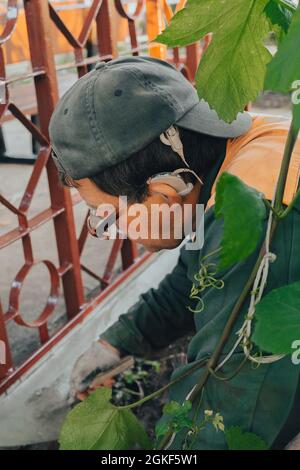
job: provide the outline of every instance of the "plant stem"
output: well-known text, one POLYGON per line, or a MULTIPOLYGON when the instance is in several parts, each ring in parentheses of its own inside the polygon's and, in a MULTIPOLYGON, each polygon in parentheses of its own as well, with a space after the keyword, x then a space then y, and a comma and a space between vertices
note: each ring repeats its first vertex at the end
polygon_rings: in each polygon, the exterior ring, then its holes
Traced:
POLYGON ((130 404, 121 406, 117 406, 116 408, 124 410, 125 409, 130 409, 139 406, 145 402, 158 396, 163 392, 169 388, 171 386, 180 381, 184 378, 190 375, 205 364, 207 361, 207 359, 204 360, 202 359, 198 361, 197 360, 196 364, 187 371, 181 375, 177 377, 164 386, 152 393, 143 398, 142 399, 130 404))
POLYGON ((294 120, 293 120, 290 127, 286 144, 282 163, 278 180, 276 193, 275 197, 274 210, 278 213, 283 210, 283 201, 287 178, 291 159, 294 147, 299 133, 299 129, 294 125, 294 120))
POLYGON ((286 217, 291 211, 294 207, 297 202, 300 195, 300 190, 299 188, 295 195, 294 199, 292 201, 287 207, 280 215, 280 219, 282 219, 286 217))
POLYGON ((265 205, 268 210, 272 211, 275 216, 279 218, 281 217, 281 213, 276 212, 270 201, 266 199, 265 199, 263 200, 265 205))
POLYGON ((126 387, 125 387, 121 389, 123 390, 121 391, 124 391, 131 395, 140 396, 140 393, 129 389, 126 387))

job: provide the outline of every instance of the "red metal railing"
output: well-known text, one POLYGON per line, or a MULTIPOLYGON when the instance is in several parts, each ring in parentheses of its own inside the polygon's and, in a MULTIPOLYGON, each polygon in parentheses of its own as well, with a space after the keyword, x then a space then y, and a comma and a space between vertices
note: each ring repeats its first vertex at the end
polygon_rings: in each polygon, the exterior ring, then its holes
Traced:
MULTIPOLYGON (((110 60, 118 55, 117 41, 112 34, 113 21, 118 14, 128 25, 129 48, 121 53, 139 55, 141 48, 138 40, 137 21, 146 14, 145 26, 149 40, 153 39, 171 17, 172 11, 166 0, 137 0, 135 11, 131 14, 126 6, 127 2, 120 0, 92 0, 86 12, 80 33, 76 36, 71 32, 55 7, 55 3, 44 0, 24 0, 24 10, 26 21, 31 67, 31 72, 13 78, 14 82, 33 79, 39 126, 32 123, 20 106, 13 102, 10 93, 11 79, 6 77, 6 69, 4 48, 14 31, 18 18, 18 0, 8 0, 6 22, 0 37, 0 86, 5 88, 5 99, 0 104, 1 123, 9 115, 18 120, 32 135, 40 146, 34 166, 20 203, 17 205, 9 201, 4 195, 0 195, 0 202, 17 217, 18 225, 0 236, 0 249, 4 249, 19 240, 22 244, 24 262, 12 282, 6 312, 0 302, 0 341, 6 345, 6 364, 0 364, 0 393, 4 391, 39 359, 102 301, 105 296, 114 289, 150 255, 139 258, 135 244, 127 240, 115 240, 102 276, 92 270, 81 262, 81 255, 87 239, 86 223, 84 223, 77 239, 76 235, 73 208, 79 198, 72 199, 70 191, 59 184, 58 175, 50 154, 48 130, 48 123, 58 98, 58 70, 76 68, 79 77, 87 73, 89 65, 99 60, 110 60), (44 265, 50 273, 50 292, 45 306, 36 319, 30 322, 24 319, 20 302, 21 289, 32 268, 38 264, 44 265), (10 320, 23 327, 39 330, 40 347, 33 355, 17 368, 13 364, 11 347, 7 332, 7 324, 10 320), (59 261, 57 266, 50 260, 38 258, 32 246, 32 234, 40 225, 53 223, 55 232, 56 246, 59 261), (53 25, 64 36, 74 53, 74 61, 59 66, 55 66, 55 52, 51 41, 53 25), (42 172, 45 168, 49 184, 50 206, 31 217, 29 212, 42 172), (62 283, 68 321, 54 336, 49 334, 48 323, 56 307, 60 289, 62 283), (82 278, 83 270, 100 282, 102 289, 92 300, 87 301, 84 294, 82 278), (87 43, 92 33, 97 39, 97 52, 94 56, 86 57, 87 43), (112 283, 112 278, 117 257, 121 251, 123 273, 112 283)), ((186 47, 186 56, 180 57, 178 49, 174 48, 169 58, 165 46, 154 44, 150 44, 148 53, 172 61, 192 81, 200 56, 199 44, 186 47)), ((185 2, 180 1, 177 8, 181 8, 185 2)), ((145 44, 141 47, 145 50, 145 44)))

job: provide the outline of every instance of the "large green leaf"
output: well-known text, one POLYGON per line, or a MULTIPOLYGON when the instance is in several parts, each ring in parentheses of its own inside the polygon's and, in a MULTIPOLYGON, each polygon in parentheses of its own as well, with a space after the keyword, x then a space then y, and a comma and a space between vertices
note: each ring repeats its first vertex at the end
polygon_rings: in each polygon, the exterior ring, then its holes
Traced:
POLYGON ((241 428, 237 426, 233 426, 225 429, 225 437, 229 450, 266 450, 267 446, 265 442, 260 437, 253 433, 247 432, 243 432, 241 428))
POLYGON ((289 29, 294 12, 296 8, 292 3, 287 0, 286 1, 276 0, 270 0, 266 7, 265 12, 270 21, 271 27, 277 35, 280 41, 284 38, 289 29))
POLYGON ((263 86, 266 68, 266 64, 271 60, 271 55, 263 44, 263 41, 271 27, 264 11, 269 0, 222 0, 189 0, 185 8, 179 11, 173 18, 169 26, 154 40, 172 46, 183 46, 195 42, 212 31, 213 39, 202 59, 197 72, 196 79, 197 90, 200 98, 204 98, 223 120, 230 122, 234 120, 238 112, 243 110, 248 103, 256 98, 263 86))
POLYGON ((93 393, 85 400, 71 411, 64 422, 62 427, 59 441, 60 441, 60 450, 132 450, 137 443, 141 449, 151 449, 151 444, 147 435, 143 427, 131 411, 119 409, 110 403, 111 393, 111 389, 104 387, 93 393))
POLYGON ((278 47, 278 50, 272 61, 268 64, 264 88, 275 91, 286 93, 290 92, 292 89, 293 82, 300 79, 300 47, 298 47, 300 39, 300 8, 299 6, 294 14, 288 34, 278 47))
POLYGON ((228 173, 224 172, 218 180, 216 191, 215 217, 224 219, 224 226, 223 235, 221 243, 221 259, 219 267, 221 269, 226 268, 239 261, 246 259, 257 247, 257 245, 263 234, 263 221, 266 216, 266 208, 263 199, 263 195, 255 189, 247 185, 237 177, 228 173))
POLYGON ((274 290, 268 294, 257 304, 255 316, 256 320, 254 332, 252 339, 257 346, 264 351, 276 354, 286 354, 295 352, 292 346, 294 341, 300 339, 300 281, 274 290))
MULTIPOLYGON (((267 90, 271 90, 284 93, 288 93, 295 89, 295 82, 300 80, 300 10, 300 5, 294 14, 288 34, 279 46, 278 50, 273 60, 268 64, 264 87, 267 90)), ((300 128, 300 103, 294 103, 294 113, 295 124, 300 128)))

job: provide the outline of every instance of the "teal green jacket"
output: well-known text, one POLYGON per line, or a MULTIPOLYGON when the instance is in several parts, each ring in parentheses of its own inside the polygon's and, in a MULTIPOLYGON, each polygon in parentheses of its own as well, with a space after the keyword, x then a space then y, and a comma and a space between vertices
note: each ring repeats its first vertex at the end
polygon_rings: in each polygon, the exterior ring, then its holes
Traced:
MULTIPOLYGON (((259 247, 247 260, 219 273, 216 278, 224 281, 224 288, 218 289, 213 286, 207 287, 202 293, 203 311, 194 314, 187 308, 198 309, 200 305, 198 300, 190 298, 191 287, 199 270, 201 261, 205 258, 204 263, 218 263, 217 255, 212 253, 219 248, 222 232, 222 221, 214 218, 214 206, 205 213, 205 242, 203 248, 198 251, 186 250, 185 245, 181 248, 179 260, 173 271, 163 279, 157 289, 152 289, 141 295, 139 300, 127 313, 120 316, 118 321, 100 336, 122 352, 141 357, 147 356, 152 352, 164 347, 189 332, 194 333, 187 350, 187 363, 174 370, 170 378, 173 379, 192 367, 196 361, 209 358, 213 352, 233 307, 241 293, 258 256, 259 247)), ((221 381, 211 376, 205 385, 200 408, 199 421, 203 420, 204 410, 210 409, 223 415, 225 427, 240 426, 244 431, 253 432, 262 437, 270 449, 281 433, 300 401, 298 388, 300 367, 293 364, 290 356, 272 364, 255 367, 249 361, 235 377, 228 381, 221 381)), ((284 285, 300 280, 300 266, 298 249, 300 248, 300 201, 287 217, 279 225, 271 249, 277 256, 276 262, 272 263, 265 293, 284 285)), ((227 449, 224 433, 216 430, 211 424, 198 434, 193 448, 197 450, 204 449, 227 449)), ((198 380, 203 372, 202 367, 169 389, 169 399, 182 402, 198 380)), ((212 186, 224 157, 222 157, 206 178, 206 183, 202 191, 199 202, 205 205, 209 199, 212 186)), ((236 324, 220 360, 229 352, 236 340, 236 333, 242 324, 249 305, 249 298, 243 306, 236 324)), ((218 373, 229 377, 237 368, 244 357, 242 350, 238 348, 232 358, 218 373)), ((181 449, 186 431, 181 431, 177 435, 169 449, 181 449)), ((293 420, 292 431, 300 432, 300 415, 293 420)))

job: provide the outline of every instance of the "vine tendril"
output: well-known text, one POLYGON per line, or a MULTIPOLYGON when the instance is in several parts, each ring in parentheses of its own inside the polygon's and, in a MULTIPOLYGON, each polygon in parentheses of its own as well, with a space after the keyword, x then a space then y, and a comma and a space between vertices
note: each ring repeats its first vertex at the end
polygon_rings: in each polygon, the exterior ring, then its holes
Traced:
POLYGON ((196 310, 187 305, 188 310, 194 313, 201 313, 204 309, 204 300, 198 295, 206 289, 210 287, 220 290, 224 287, 224 281, 215 277, 217 273, 217 264, 212 262, 205 264, 205 260, 209 257, 212 256, 221 250, 221 247, 205 255, 200 262, 200 268, 198 272, 194 275, 194 279, 198 285, 194 282, 192 286, 189 298, 193 300, 198 300, 200 305, 196 310))

